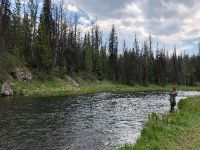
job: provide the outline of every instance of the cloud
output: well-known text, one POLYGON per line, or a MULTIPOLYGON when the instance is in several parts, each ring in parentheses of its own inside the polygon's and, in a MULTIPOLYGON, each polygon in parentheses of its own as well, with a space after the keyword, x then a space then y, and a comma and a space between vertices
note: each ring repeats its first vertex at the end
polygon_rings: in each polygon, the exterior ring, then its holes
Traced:
POLYGON ((114 15, 114 17, 116 17, 116 13, 120 12, 121 8, 125 6, 127 4, 133 0, 123 0, 125 1, 119 0, 87 0, 71 0, 71 2, 85 11, 91 14, 92 14, 99 19, 103 19, 111 17, 114 15))
POLYGON ((71 12, 78 12, 78 8, 74 5, 72 4, 68 4, 67 6, 67 10, 71 12))
MULTIPOLYGON (((179 51, 182 49, 190 49, 194 50, 194 41, 200 37, 200 26, 199 28, 200 20, 200 1, 196 0, 141 0, 100 0, 71 0, 71 2, 84 11, 89 17, 89 19, 93 19, 97 18, 97 22, 102 29, 108 34, 110 30, 112 24, 115 24, 118 34, 121 39, 125 38, 129 42, 128 45, 132 47, 132 42, 135 34, 142 38, 147 38, 151 34, 155 42, 157 41, 161 43, 161 45, 169 45, 165 47, 173 49, 173 45, 176 44, 179 51)), ((84 21, 89 26, 89 21, 87 17, 87 19, 81 18, 81 23, 84 24, 84 21)))

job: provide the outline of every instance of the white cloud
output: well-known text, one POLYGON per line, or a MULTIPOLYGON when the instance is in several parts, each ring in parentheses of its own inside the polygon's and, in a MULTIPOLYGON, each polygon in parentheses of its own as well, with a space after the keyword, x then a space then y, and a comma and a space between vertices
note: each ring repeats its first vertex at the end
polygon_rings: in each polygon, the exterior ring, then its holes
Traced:
POLYGON ((67 10, 71 12, 78 12, 78 8, 74 5, 72 4, 68 4, 67 6, 67 10))
POLYGON ((141 13, 142 15, 142 12, 136 3, 132 2, 131 4, 127 4, 124 10, 122 11, 125 13, 131 14, 135 14, 139 16, 141 13))

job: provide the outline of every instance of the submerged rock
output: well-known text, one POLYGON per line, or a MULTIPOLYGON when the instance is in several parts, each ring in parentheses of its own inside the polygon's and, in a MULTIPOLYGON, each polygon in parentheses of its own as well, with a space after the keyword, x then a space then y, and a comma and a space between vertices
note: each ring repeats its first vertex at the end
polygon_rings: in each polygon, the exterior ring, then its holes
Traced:
POLYGON ((11 87, 10 82, 7 81, 3 83, 1 90, 1 95, 6 96, 10 96, 14 94, 14 93, 11 87))
POLYGON ((80 85, 78 83, 69 76, 67 76, 65 77, 69 84, 73 86, 78 87, 80 85))
POLYGON ((32 75, 28 68, 24 67, 20 68, 21 67, 16 67, 13 72, 14 77, 16 77, 19 81, 30 82, 32 79, 32 75))

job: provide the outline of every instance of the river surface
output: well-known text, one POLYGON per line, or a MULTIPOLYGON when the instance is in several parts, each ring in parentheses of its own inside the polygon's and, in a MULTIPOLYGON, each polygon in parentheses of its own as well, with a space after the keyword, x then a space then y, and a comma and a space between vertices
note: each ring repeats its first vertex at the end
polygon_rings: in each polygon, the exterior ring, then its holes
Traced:
MULTIPOLYGON (((149 114, 153 112, 160 114, 168 112, 170 108, 169 101, 169 97, 167 93, 135 94, 136 95, 128 94, 118 94, 102 93, 87 96, 65 97, 29 98, 31 97, 15 98, 0 98, 0 149, 5 150, 60 150, 109 150, 127 144, 134 143, 139 136, 144 124, 147 120, 149 114)), ((200 95, 200 92, 180 91, 178 93, 177 101, 185 97, 200 95)))

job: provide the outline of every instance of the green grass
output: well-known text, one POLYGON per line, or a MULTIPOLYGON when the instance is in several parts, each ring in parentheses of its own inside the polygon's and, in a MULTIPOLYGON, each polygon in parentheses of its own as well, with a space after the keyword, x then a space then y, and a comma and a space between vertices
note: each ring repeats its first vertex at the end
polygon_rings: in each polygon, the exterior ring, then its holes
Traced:
POLYGON ((152 114, 149 118, 149 120, 142 131, 141 136, 137 141, 135 145, 127 145, 119 149, 122 150, 192 150, 192 149, 196 150, 200 149, 200 97, 195 97, 193 98, 189 98, 186 100, 181 100, 179 103, 179 111, 174 113, 166 114, 160 117, 156 116, 158 115, 152 114))
POLYGON ((12 78, 12 76, 10 75, 13 70, 15 66, 24 66, 25 64, 22 59, 18 59, 16 56, 8 54, 9 53, 2 53, 0 56, 0 85, 3 81, 7 80, 11 80, 12 78))
MULTIPOLYGON (((137 85, 133 86, 125 85, 117 83, 114 83, 110 81, 102 81, 100 82, 88 80, 84 80, 77 76, 74 78, 79 84, 79 86, 77 87, 70 85, 66 80, 56 77, 48 77, 41 79, 36 79, 29 83, 17 81, 15 80, 12 81, 12 87, 13 87, 16 94, 19 95, 40 96, 57 96, 74 95, 78 95, 96 93, 104 92, 121 93, 129 93, 150 92, 170 91, 171 85, 161 86, 155 85, 143 86, 137 85)), ((200 90, 200 87, 199 87, 178 86, 178 90, 200 90)))

